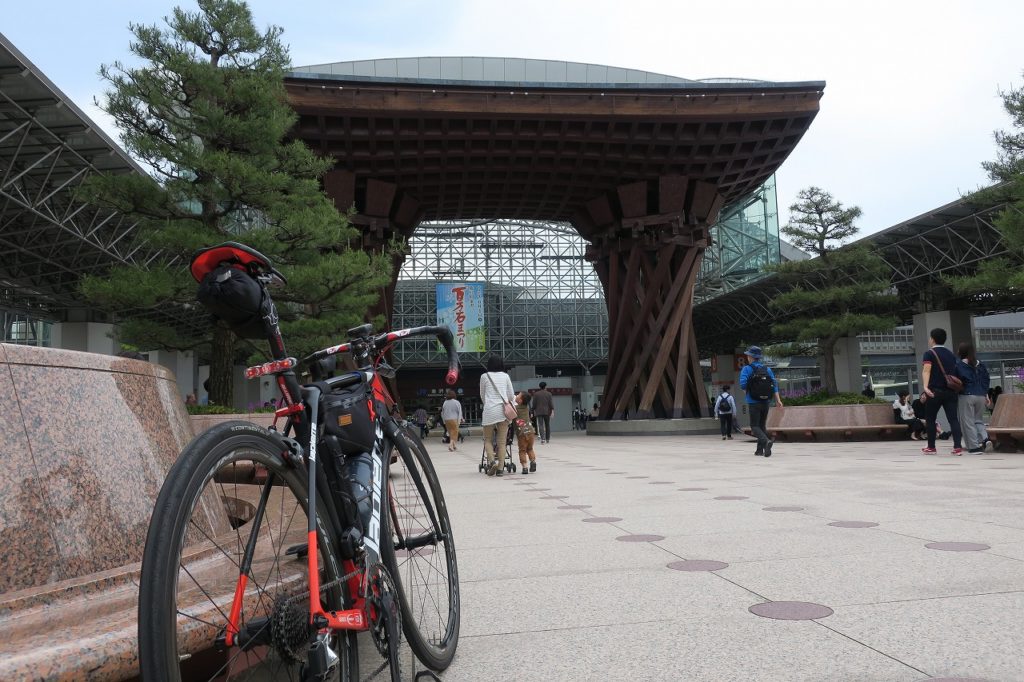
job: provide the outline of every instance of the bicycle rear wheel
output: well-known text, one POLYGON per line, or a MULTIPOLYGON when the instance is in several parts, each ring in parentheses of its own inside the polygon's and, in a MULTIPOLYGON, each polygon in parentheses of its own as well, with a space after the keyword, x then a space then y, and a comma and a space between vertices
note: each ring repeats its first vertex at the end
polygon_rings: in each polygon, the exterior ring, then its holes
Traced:
POLYGON ((418 436, 409 429, 403 429, 394 443, 400 456, 390 467, 388 481, 388 512, 382 531, 382 558, 397 587, 402 613, 403 630, 410 648, 427 667, 440 672, 450 665, 457 646, 460 626, 459 583, 454 539, 442 490, 430 458, 418 436))
MULTIPOLYGON (((244 422, 227 422, 202 433, 184 450, 166 478, 152 515, 142 562, 139 609, 139 643, 142 678, 148 680, 300 680, 309 640, 307 536, 307 475, 305 467, 294 467, 281 458, 281 446, 266 429, 244 422), (255 554, 247 577, 239 625, 252 642, 252 648, 222 645, 244 555, 251 543, 255 554)), ((334 531, 323 508, 318 503, 319 575, 322 586, 342 577, 341 564, 334 551, 334 531)), ((358 657, 354 633, 342 633, 328 642, 340 659, 335 681, 346 682, 357 677, 358 657)), ((344 609, 348 603, 346 586, 339 584, 322 591, 321 598, 327 609, 344 609)))

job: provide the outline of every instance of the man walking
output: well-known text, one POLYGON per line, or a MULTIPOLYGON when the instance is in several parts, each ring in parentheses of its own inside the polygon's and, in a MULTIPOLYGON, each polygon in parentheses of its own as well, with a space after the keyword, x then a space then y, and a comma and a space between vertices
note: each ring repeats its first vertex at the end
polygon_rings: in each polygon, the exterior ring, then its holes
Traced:
POLYGON ((766 430, 767 417, 773 400, 777 407, 782 408, 783 404, 779 395, 777 382, 771 369, 761 362, 763 350, 757 346, 750 346, 745 352, 747 364, 740 373, 740 386, 746 393, 745 403, 749 406, 751 432, 757 439, 756 456, 771 457, 773 442, 769 437, 766 430))
POLYGON ((721 393, 718 397, 714 405, 714 415, 720 420, 722 440, 732 439, 733 418, 736 413, 736 407, 735 402, 729 391, 730 387, 726 385, 721 388, 721 393))
POLYGON ((552 394, 546 390, 547 382, 540 382, 538 391, 533 394, 531 402, 532 410, 537 419, 538 431, 542 443, 548 443, 550 439, 550 419, 554 414, 552 394))

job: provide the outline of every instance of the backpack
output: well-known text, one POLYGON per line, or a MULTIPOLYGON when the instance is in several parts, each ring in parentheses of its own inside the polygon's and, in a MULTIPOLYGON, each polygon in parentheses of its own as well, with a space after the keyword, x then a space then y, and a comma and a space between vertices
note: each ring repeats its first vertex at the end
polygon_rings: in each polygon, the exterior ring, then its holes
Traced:
POLYGON ((759 364, 753 367, 753 372, 751 376, 748 380, 746 390, 750 398, 756 401, 768 401, 773 397, 774 391, 774 383, 769 375, 767 367, 763 365, 759 364))
POLYGON ((732 414, 732 407, 726 394, 722 394, 719 398, 718 410, 719 414, 732 414))

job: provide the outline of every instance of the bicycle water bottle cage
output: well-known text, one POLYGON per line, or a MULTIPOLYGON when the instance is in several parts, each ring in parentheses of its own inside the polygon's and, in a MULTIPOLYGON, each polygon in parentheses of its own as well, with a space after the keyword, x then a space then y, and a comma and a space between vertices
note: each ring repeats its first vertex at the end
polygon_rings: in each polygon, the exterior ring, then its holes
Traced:
POLYGON ((198 251, 193 257, 190 264, 190 270, 192 275, 197 282, 202 282, 204 277, 219 266, 226 264, 244 271, 253 276, 265 275, 279 278, 284 284, 287 280, 277 271, 273 267, 270 259, 254 249, 235 242, 226 242, 219 245, 205 248, 198 251))

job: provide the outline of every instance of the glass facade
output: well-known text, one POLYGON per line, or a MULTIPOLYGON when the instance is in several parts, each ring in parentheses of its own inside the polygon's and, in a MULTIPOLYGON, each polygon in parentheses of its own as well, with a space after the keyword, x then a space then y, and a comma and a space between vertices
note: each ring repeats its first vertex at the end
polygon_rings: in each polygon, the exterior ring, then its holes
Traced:
POLYGON ((773 175, 756 191, 741 201, 726 207, 711 230, 712 245, 705 251, 701 271, 695 287, 695 303, 700 303, 746 285, 764 276, 766 266, 779 263, 781 258, 775 176, 773 175))
MULTIPOLYGON (((587 244, 569 224, 515 220, 430 222, 421 224, 409 241, 410 252, 402 267, 396 288, 393 326, 397 328, 436 323, 436 282, 485 282, 487 350, 498 352, 511 364, 577 364, 589 367, 603 361, 607 354, 607 312, 601 285, 592 265, 583 258, 587 244)), ((433 342, 412 340, 395 348, 395 361, 407 365, 444 364, 433 342)))
POLYGON ((2 311, 4 333, 3 338, 3 343, 51 347, 51 336, 52 322, 21 313, 8 311, 2 311))

